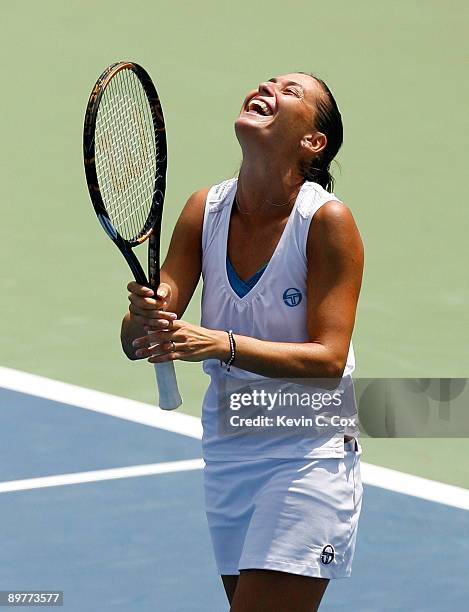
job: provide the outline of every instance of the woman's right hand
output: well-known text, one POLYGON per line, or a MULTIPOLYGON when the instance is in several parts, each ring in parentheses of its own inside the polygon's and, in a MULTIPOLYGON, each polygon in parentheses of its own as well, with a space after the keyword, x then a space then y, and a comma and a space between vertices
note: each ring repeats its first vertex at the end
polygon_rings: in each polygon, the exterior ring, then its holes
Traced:
POLYGON ((143 336, 150 331, 169 327, 171 321, 176 319, 177 315, 166 310, 171 300, 171 287, 166 283, 160 283, 155 297, 153 290, 134 281, 130 281, 127 286, 129 293, 128 298, 130 303, 128 313, 123 322, 121 333, 122 346, 127 356, 131 359, 136 359, 135 350, 132 346, 133 340, 143 336))
POLYGON ((171 299, 171 287, 166 283, 160 283, 155 297, 153 290, 134 281, 130 281, 127 286, 129 293, 128 298, 130 303, 129 308, 131 319, 143 327, 153 328, 154 320, 159 318, 159 311, 165 311, 171 299))

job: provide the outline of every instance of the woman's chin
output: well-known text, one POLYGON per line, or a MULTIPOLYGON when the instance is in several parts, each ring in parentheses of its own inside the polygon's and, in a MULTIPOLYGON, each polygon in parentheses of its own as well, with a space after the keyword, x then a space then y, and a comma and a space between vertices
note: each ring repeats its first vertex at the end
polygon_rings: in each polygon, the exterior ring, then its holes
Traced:
POLYGON ((265 129, 270 123, 271 118, 259 116, 257 119, 256 115, 251 115, 247 113, 242 113, 237 118, 234 124, 235 132, 239 140, 244 137, 252 136, 256 134, 267 133, 265 129))

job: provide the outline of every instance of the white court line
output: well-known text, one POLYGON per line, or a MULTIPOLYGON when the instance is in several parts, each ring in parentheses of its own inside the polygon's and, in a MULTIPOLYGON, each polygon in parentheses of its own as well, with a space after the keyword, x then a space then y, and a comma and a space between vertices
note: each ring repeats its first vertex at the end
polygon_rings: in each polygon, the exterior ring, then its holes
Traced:
MULTIPOLYGON (((199 439, 203 433, 199 418, 179 412, 167 412, 150 405, 42 377, 12 369, 0 367, 0 387, 86 409, 199 439)), ((362 462, 361 467, 363 482, 370 485, 458 508, 469 510, 469 490, 459 487, 419 477, 387 468, 362 462)), ((97 472, 88 472, 83 474, 104 473, 114 470, 101 470, 97 472)), ((167 464, 154 464, 154 466, 176 464, 185 462, 172 462, 167 464)), ((118 468, 118 470, 134 469, 142 466, 135 466, 130 468, 118 468)), ((33 482, 44 479, 27 479, 33 482)), ((46 478, 63 478, 58 476, 46 478)))
POLYGON ((466 510, 469 510, 469 490, 463 488, 424 478, 368 463, 361 463, 361 468, 362 480, 366 484, 430 501, 466 510))
POLYGON ((202 459, 193 459, 170 462, 132 466, 126 467, 57 475, 45 477, 41 477, 11 481, 0 482, 0 493, 59 486, 125 478, 178 472, 182 471, 197 470, 204 468, 204 463, 202 459))
POLYGON ((159 428, 198 439, 202 438, 202 430, 200 419, 180 412, 162 411, 155 406, 62 382, 8 368, 0 367, 0 387, 11 390, 105 414, 137 423, 159 428))

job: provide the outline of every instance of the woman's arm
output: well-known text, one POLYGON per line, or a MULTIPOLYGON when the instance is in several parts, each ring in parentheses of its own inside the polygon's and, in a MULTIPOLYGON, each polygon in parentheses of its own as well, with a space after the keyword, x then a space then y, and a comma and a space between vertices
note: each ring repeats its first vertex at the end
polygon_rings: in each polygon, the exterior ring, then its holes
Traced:
MULTIPOLYGON (((309 341, 303 343, 271 342, 243 336, 236 334, 236 367, 269 377, 283 377, 340 378, 344 370, 353 329, 363 270, 363 245, 351 211, 343 204, 331 201, 323 205, 316 213, 311 224, 307 243, 308 273, 307 281, 308 313, 307 321, 309 341)), ((192 361, 214 358, 226 361, 230 355, 227 332, 207 329, 180 320, 171 321, 169 312, 164 315, 167 321, 159 320, 149 338, 141 337, 134 342, 139 357, 148 357, 151 362, 156 363, 173 359, 192 361), (155 342, 162 343, 159 347, 150 349, 148 345, 155 342), (177 344, 177 351, 173 351, 172 341, 177 344)))
POLYGON ((201 244, 204 210, 208 188, 195 192, 188 200, 175 226, 169 248, 167 256, 161 269, 160 276, 161 282, 155 297, 153 291, 140 285, 133 281, 128 284, 129 298, 130 303, 129 310, 124 317, 121 329, 121 341, 124 352, 131 359, 137 359, 132 342, 136 339, 146 334, 148 330, 155 328, 155 323, 161 315, 161 311, 169 311, 180 316, 184 313, 200 278, 202 257, 201 244))

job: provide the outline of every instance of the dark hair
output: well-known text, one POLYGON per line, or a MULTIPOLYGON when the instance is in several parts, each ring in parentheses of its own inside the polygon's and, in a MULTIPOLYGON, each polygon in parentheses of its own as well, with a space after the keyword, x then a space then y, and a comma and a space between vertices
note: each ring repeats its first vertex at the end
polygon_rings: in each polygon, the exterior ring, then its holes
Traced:
POLYGON ((308 164, 303 167, 303 173, 306 180, 316 182, 328 191, 332 193, 334 185, 334 179, 330 172, 330 166, 341 146, 343 141, 343 127, 341 115, 336 102, 330 90, 324 81, 312 73, 301 73, 312 77, 318 82, 322 91, 318 97, 317 103, 315 123, 314 127, 327 136, 327 144, 324 150, 308 164))

